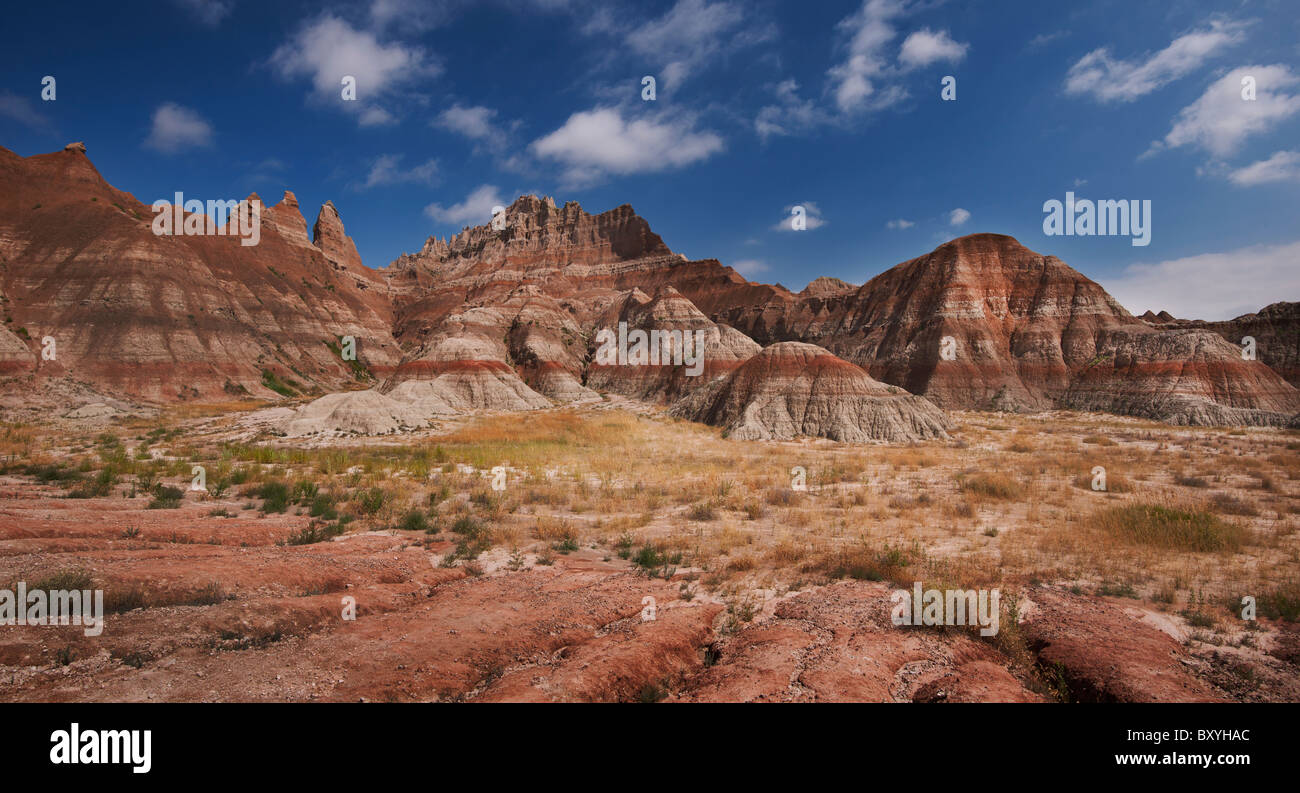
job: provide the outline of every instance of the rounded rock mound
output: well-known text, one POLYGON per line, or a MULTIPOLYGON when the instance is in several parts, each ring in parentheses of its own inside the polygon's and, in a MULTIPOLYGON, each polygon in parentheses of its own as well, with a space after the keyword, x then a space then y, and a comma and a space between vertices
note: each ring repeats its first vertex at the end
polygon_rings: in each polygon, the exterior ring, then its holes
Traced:
POLYGON ((724 428, 729 437, 745 440, 786 440, 801 436, 822 437, 841 442, 857 443, 873 441, 898 442, 947 437, 948 417, 930 401, 872 379, 865 371, 818 346, 799 342, 782 342, 765 348, 718 382, 677 402, 670 411, 675 415, 724 428))

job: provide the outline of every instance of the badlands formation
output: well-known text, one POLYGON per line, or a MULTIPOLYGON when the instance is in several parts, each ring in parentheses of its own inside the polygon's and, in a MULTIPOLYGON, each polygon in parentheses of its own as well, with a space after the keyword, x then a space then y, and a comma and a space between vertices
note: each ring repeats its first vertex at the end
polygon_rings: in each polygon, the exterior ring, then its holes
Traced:
POLYGON ((673 252, 627 204, 594 216, 575 204, 523 196, 506 210, 500 229, 488 223, 428 243, 379 270, 364 266, 332 202, 323 205, 309 235, 293 193, 262 211, 259 243, 245 246, 234 236, 155 236, 151 207, 107 184, 78 145, 63 151, 24 158, 0 148, 0 296, 6 312, 0 332, 0 369, 8 393, 42 387, 65 395, 67 411, 117 400, 152 404, 317 397, 280 424, 285 435, 381 434, 422 427, 438 417, 478 410, 531 410, 619 395, 667 407, 675 415, 722 426, 736 438, 824 437, 844 441, 909 441, 943 434, 943 409, 992 409, 1028 412, 1060 408, 1131 415, 1182 425, 1292 425, 1300 414, 1294 304, 1281 304, 1226 324, 1133 317, 1098 285, 1053 256, 1039 255, 1008 236, 974 233, 892 268, 861 286, 819 277, 800 293, 749 281, 715 260, 691 261, 673 252), (675 364, 599 360, 597 337, 621 326, 630 332, 698 332, 704 341, 699 372, 675 364), (1256 335, 1260 360, 1244 360, 1238 335, 1256 335), (52 340, 57 356, 41 354, 52 340))
POLYGON ((155 236, 149 206, 107 184, 78 145, 25 159, 0 148, 0 411, 36 416, 0 425, 0 581, 103 589, 109 628, 95 638, 72 626, 0 631, 0 700, 57 701, 1300 701, 1300 635, 1295 613, 1300 447, 1296 424, 1297 304, 1277 304, 1225 323, 1129 314, 1089 278, 1002 235, 971 234, 859 284, 819 277, 800 292, 749 281, 721 263, 676 255, 628 205, 592 216, 576 204, 524 196, 506 210, 503 227, 474 226, 375 270, 362 264, 337 208, 327 201, 309 228, 292 193, 262 211, 258 245, 231 236, 155 236), (901 628, 891 620, 892 593, 921 583, 952 591, 1001 590, 1001 632, 990 638, 957 626, 901 628), (667 338, 669 357, 640 362, 650 340, 667 338), (1241 618, 1243 596, 1259 601, 1259 621, 1241 618), (1242 337, 1255 338, 1257 361, 1242 356, 1242 337))

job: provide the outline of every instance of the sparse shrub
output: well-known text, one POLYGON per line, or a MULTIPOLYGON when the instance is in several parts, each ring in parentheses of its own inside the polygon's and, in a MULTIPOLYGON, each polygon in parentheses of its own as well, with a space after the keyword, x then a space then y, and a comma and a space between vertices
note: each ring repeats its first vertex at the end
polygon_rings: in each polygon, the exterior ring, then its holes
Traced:
POLYGON ((285 512, 290 502, 290 492, 288 487, 284 482, 273 480, 261 484, 255 492, 256 496, 262 499, 262 511, 268 514, 285 512))
POLYGON ((389 501, 392 497, 383 488, 377 487, 372 487, 363 491, 358 495, 357 500, 358 507, 363 514, 369 515, 373 515, 380 511, 389 501))
POLYGON ((960 480, 960 490, 991 498, 1004 499, 1016 499, 1022 496, 1024 489, 1020 483, 1005 474, 996 473, 992 474, 979 474, 960 480))
POLYGON ((183 491, 175 487, 159 485, 154 489, 154 497, 148 505, 147 509, 176 509, 180 507, 184 495, 183 491))
POLYGON ((1102 510, 1093 517, 1093 523, 1108 534, 1133 543, 1184 551, 1238 551, 1246 538, 1246 530, 1235 524, 1226 522, 1214 515, 1203 511, 1175 508, 1157 504, 1130 504, 1102 510))
POLYGON ((334 520, 337 516, 337 512, 333 505, 333 500, 329 495, 318 493, 312 499, 309 508, 309 515, 312 517, 318 517, 327 520, 334 520))
POLYGON ((426 516, 421 510, 409 510, 403 517, 399 524, 398 528, 405 531, 427 531, 429 524, 426 516))
POLYGON ((1215 511, 1224 514, 1243 516, 1256 516, 1260 513, 1258 507, 1248 502, 1226 493, 1218 493, 1212 497, 1211 504, 1215 511))
POLYGON ((706 522, 716 520, 717 516, 716 510, 711 502, 706 501, 695 504, 690 510, 688 514, 691 520, 706 522))
POLYGON ((310 504, 318 494, 318 486, 309 480, 298 480, 293 486, 289 497, 292 502, 297 504, 304 505, 310 504))

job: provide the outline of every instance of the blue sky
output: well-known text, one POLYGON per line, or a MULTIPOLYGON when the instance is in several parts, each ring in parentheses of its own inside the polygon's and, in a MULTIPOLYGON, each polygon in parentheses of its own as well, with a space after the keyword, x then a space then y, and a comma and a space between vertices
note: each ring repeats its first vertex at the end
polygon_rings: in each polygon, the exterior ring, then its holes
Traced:
POLYGON ((1093 2, 1074 8, 1039 2, 638 0, 376 0, 344 4, 220 0, 130 2, 9 8, 0 51, 0 145, 30 156, 82 139, 105 178, 148 203, 179 191, 201 200, 296 192, 310 224, 324 199, 335 202, 367 265, 382 266, 425 241, 489 219, 491 207, 529 191, 577 201, 593 213, 630 202, 673 249, 694 258, 715 257, 758 280, 799 288, 821 274, 859 283, 954 236, 982 231, 1012 234, 1033 250, 1056 255, 1109 288, 1128 308, 1215 319, 1300 297, 1300 21, 1295 0, 1244 2, 1093 2), (1151 244, 1136 248, 1127 236, 1045 236, 1043 203, 1071 191, 1086 199, 1151 200, 1151 244), (788 229, 793 205, 806 208, 808 229, 788 229), (341 76, 356 77, 357 100, 342 100, 341 76), (943 77, 956 79, 956 101, 941 99, 943 77), (656 100, 643 100, 643 76, 656 77, 656 100), (55 77, 55 101, 42 100, 42 78, 55 77), (1255 100, 1241 97, 1244 76, 1255 80, 1255 100))

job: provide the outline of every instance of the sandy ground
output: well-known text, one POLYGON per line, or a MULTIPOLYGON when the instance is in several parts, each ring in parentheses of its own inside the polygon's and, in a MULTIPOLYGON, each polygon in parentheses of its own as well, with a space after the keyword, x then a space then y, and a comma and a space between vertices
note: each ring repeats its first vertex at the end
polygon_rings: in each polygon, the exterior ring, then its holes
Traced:
MULTIPOLYGON (((103 497, 67 498, 70 482, 46 482, 12 467, 0 479, 0 588, 73 572, 103 590, 112 608, 101 636, 86 636, 80 627, 0 626, 0 701, 1202 701, 1300 701, 1300 633, 1284 618, 1237 619, 1224 599, 1296 580, 1295 434, 1168 428, 1110 417, 962 415, 953 441, 908 447, 843 447, 817 440, 768 445, 729 442, 707 429, 666 419, 650 408, 612 401, 584 406, 564 429, 579 441, 503 462, 512 483, 499 504, 482 495, 495 449, 523 449, 547 432, 516 438, 518 417, 478 417, 452 422, 413 437, 318 440, 317 452, 350 449, 337 471, 319 475, 321 488, 391 488, 395 503, 316 543, 289 544, 290 537, 321 523, 301 504, 268 514, 258 498, 232 486, 222 497, 188 491, 176 509, 149 509, 150 496, 126 474, 103 497), (1213 553, 1127 548, 1097 540, 1086 515, 1113 502, 1164 497, 1203 473, 1210 480, 1193 495, 1206 500, 1221 492, 1249 496, 1245 546, 1213 553), (1013 608, 998 637, 984 638, 968 627, 899 627, 890 622, 890 593, 910 578, 1001 588, 1013 608), (902 571, 853 573, 853 553, 905 548, 902 571), (1001 498, 960 484, 987 469, 1009 474, 1024 488, 1001 498), (401 515, 442 487, 429 531, 401 529, 401 515), (452 521, 468 515, 488 527, 490 539, 469 555, 452 521), (1125 492, 1096 492, 1073 481, 1104 462, 1125 492), (425 472, 401 461, 411 446, 444 448, 447 457, 425 472), (661 566, 636 563, 642 546, 679 554, 661 566), (355 452, 357 444, 398 455, 386 468, 355 452), (796 462, 809 471, 808 490, 787 493, 796 462), (592 427, 618 433, 580 443, 592 427), (848 574, 829 561, 849 559, 848 574)), ((11 459, 47 460, 95 454, 95 436, 109 429, 124 437, 126 458, 177 466, 235 442, 246 459, 280 443, 266 428, 279 413, 265 411, 178 421, 186 451, 134 418, 11 430, 11 459)), ((259 465, 266 477, 301 478, 312 459, 280 456, 259 465)), ((162 480, 183 487, 189 476, 174 472, 162 480)))

